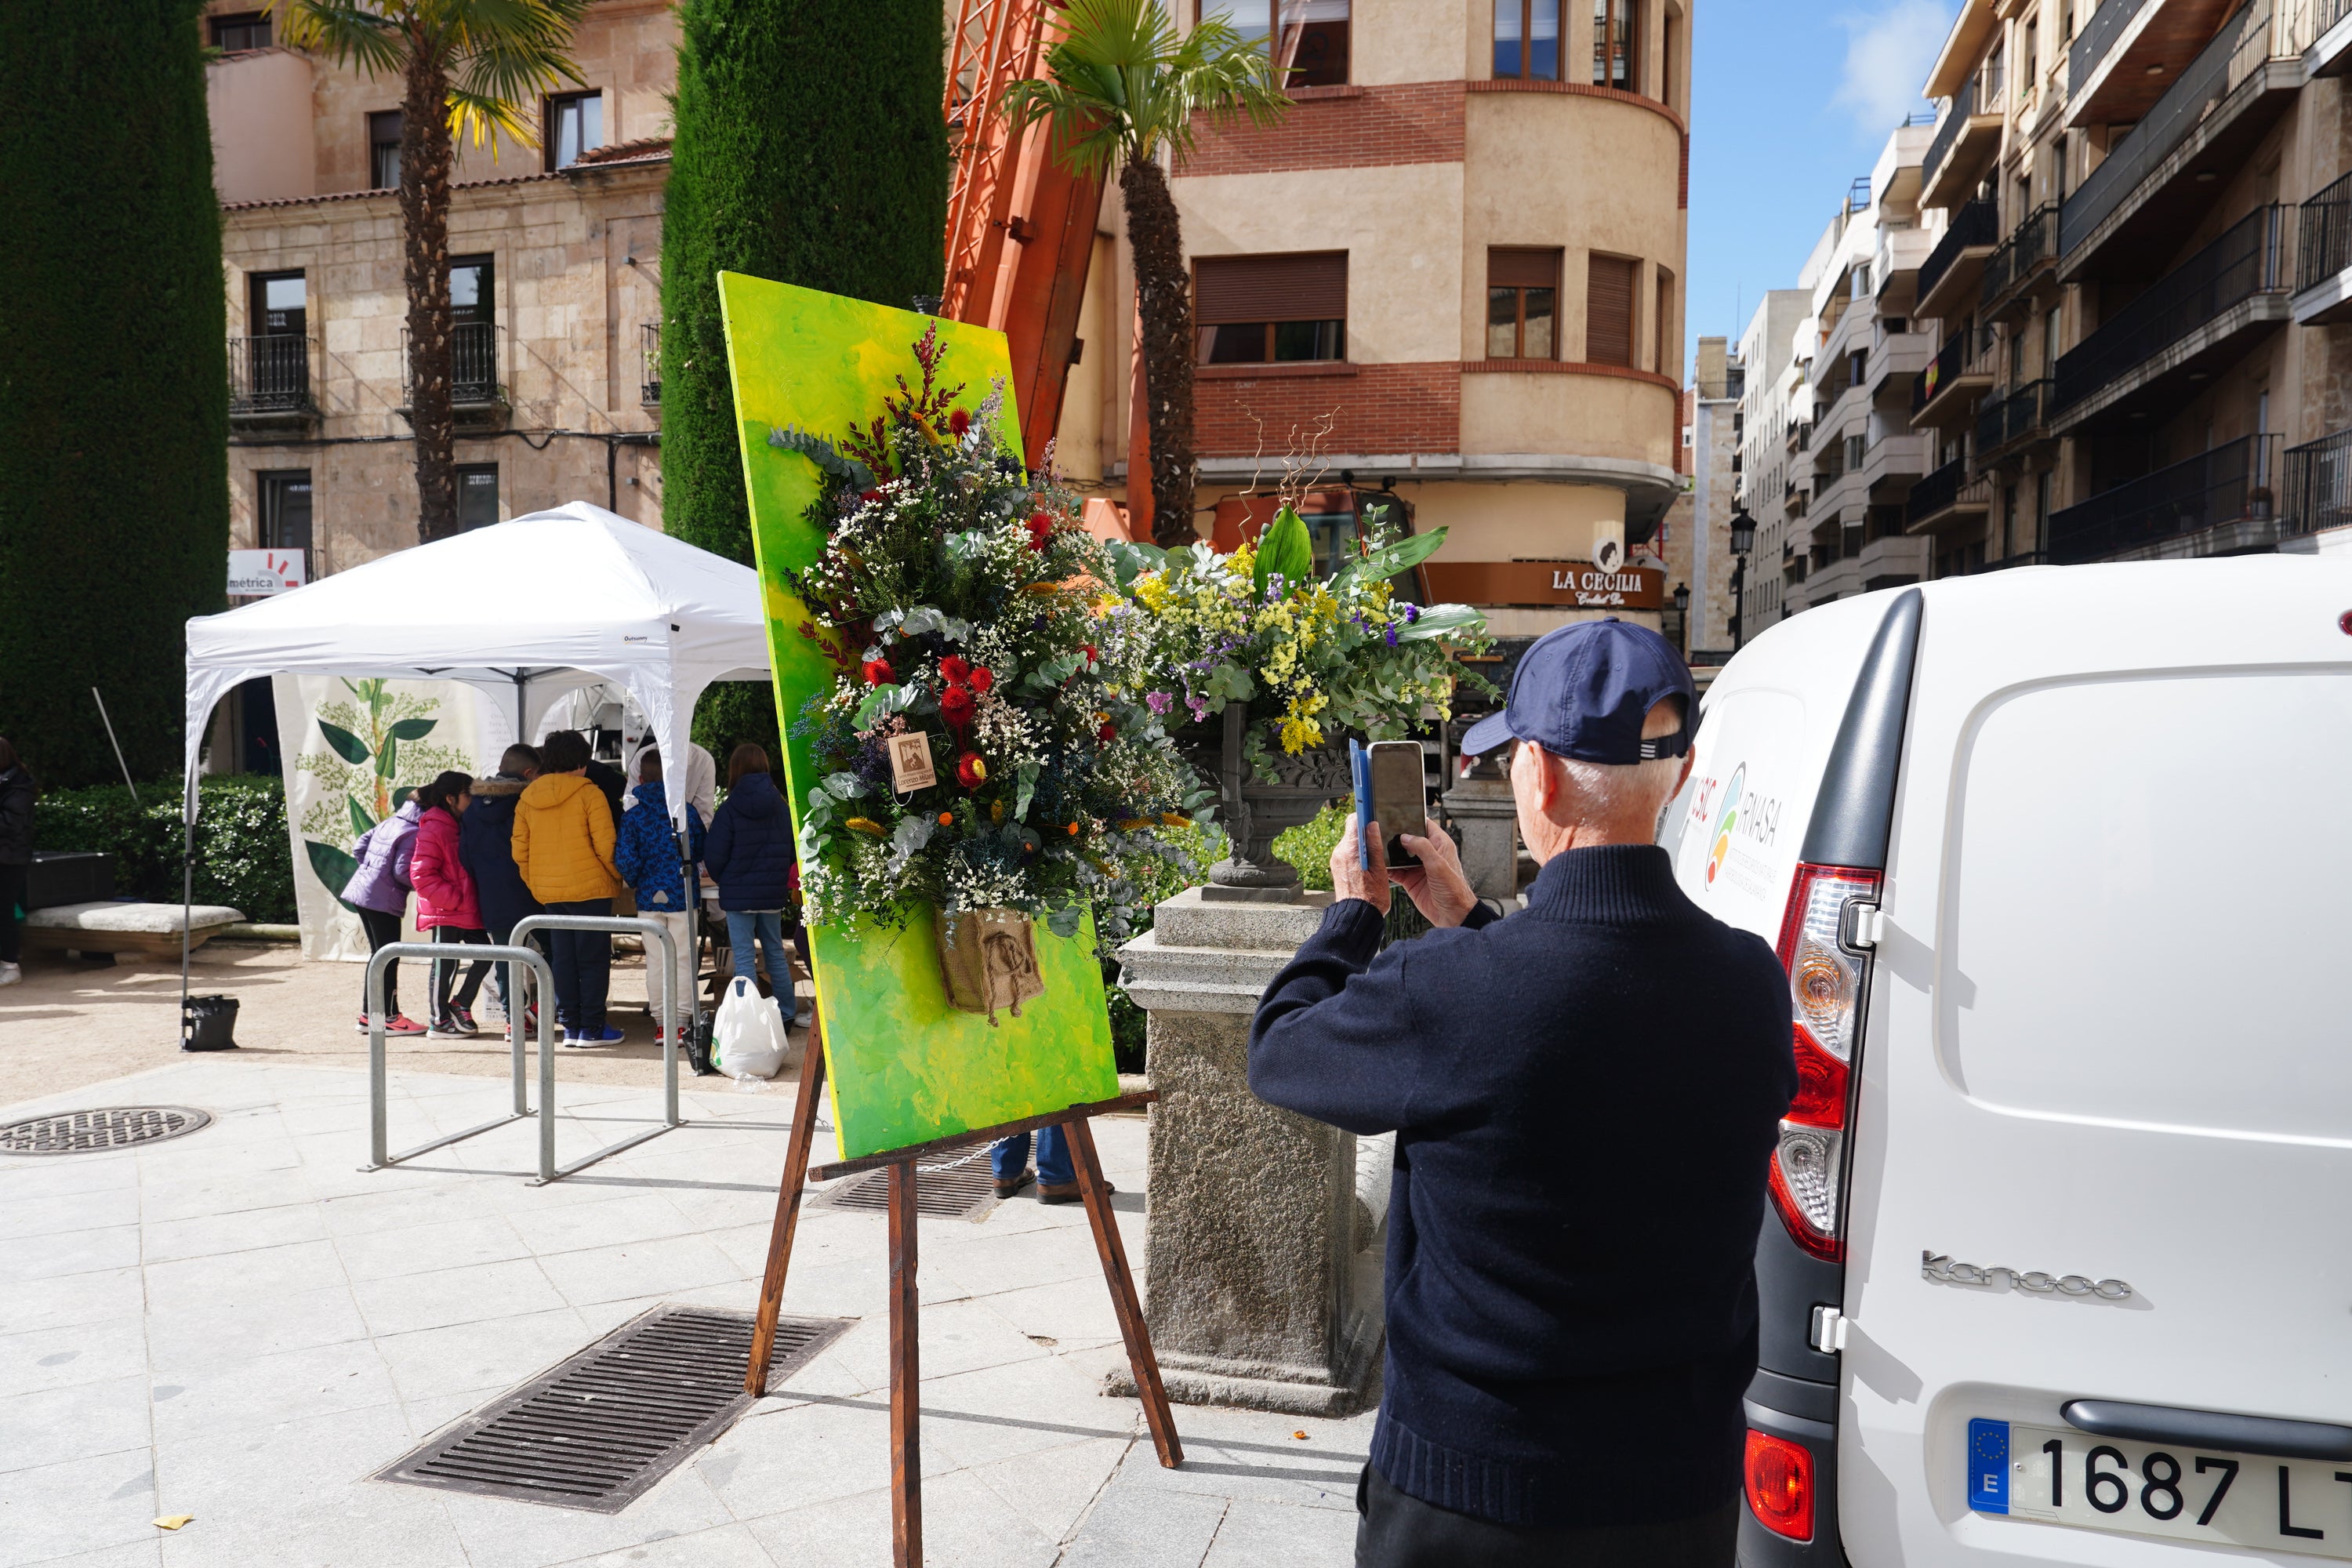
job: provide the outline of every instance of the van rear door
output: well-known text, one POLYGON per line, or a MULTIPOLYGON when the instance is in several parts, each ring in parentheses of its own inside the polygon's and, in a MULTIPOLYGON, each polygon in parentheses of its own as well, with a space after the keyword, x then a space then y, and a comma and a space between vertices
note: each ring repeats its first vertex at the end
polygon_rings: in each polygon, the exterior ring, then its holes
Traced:
POLYGON ((2352 831, 2340 803, 2352 763, 2351 569, 2276 557, 2024 572, 1929 586, 1872 981, 1852 1146, 1836 1511, 1853 1564, 2203 1563, 2222 1553, 2352 1555, 2352 1019, 2343 1004, 2352 914, 2352 831), (2215 1413, 2313 1425, 2231 1431, 2215 1413))

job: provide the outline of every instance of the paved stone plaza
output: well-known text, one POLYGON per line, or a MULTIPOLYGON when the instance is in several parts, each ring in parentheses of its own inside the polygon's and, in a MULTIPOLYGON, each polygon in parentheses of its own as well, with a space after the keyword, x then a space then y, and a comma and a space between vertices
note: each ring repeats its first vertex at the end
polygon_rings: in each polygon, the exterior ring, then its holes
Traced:
MULTIPOLYGON (((793 1096, 789 1079, 759 1094, 689 1079, 685 1126, 548 1188, 530 1188, 536 1123, 521 1121, 387 1172, 366 1173, 367 1079, 347 1066, 284 1065, 246 1058, 195 1058, 5 1108, 0 1121, 70 1106, 183 1104, 212 1112, 211 1127, 144 1149, 71 1157, 0 1157, 0 1568, 20 1564, 526 1568, 571 1563, 824 1567, 888 1563, 884 1217, 822 1206, 803 1213, 785 1311, 856 1320, 832 1347, 619 1515, 604 1516, 369 1479, 433 1433, 661 1301, 748 1311, 754 1305, 793 1096), (152 1521, 193 1514, 174 1533, 152 1521)), ((1099 1392, 1123 1353, 1081 1207, 1044 1208, 1025 1194, 982 1218, 921 1221, 923 1460, 929 1562, 939 1564, 1308 1566, 1350 1560, 1354 1486, 1371 1424, 1179 1405, 1187 1465, 1159 1468, 1135 1403, 1099 1392)), ((498 1079, 394 1072, 390 1100, 394 1149, 497 1117, 509 1091, 498 1079)), ((571 1160, 658 1119, 657 1073, 639 1086, 571 1081, 560 1088, 559 1160, 571 1160)), ((1131 1258, 1143 1258, 1147 1124, 1131 1117, 1097 1124, 1131 1258)))

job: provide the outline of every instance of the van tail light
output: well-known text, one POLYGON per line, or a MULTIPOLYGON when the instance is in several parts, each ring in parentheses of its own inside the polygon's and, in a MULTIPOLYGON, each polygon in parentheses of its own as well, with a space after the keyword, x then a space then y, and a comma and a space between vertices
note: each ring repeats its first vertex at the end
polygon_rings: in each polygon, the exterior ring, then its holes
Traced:
POLYGON ((1843 1142, 1853 1055, 1861 1026, 1859 1005, 1868 959, 1842 942, 1849 904, 1877 902, 1881 879, 1877 871, 1804 864, 1797 867, 1777 950, 1790 978, 1792 1002, 1793 1050, 1801 1086, 1782 1121, 1769 1184, 1773 1201, 1791 1238, 1808 1254, 1832 1262, 1843 1258, 1842 1199, 1843 1142))
POLYGON ((1812 1454, 1803 1445, 1752 1429, 1747 1433, 1744 1460, 1744 1483, 1748 1507, 1759 1523, 1776 1534, 1796 1542, 1809 1542, 1814 1534, 1814 1479, 1812 1454))

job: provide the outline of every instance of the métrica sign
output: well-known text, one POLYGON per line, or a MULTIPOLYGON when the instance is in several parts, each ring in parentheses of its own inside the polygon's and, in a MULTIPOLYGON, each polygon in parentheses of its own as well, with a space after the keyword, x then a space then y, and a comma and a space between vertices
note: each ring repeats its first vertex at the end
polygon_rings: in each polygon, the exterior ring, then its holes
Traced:
POLYGON ((1491 605, 1535 605, 1592 608, 1656 610, 1664 604, 1664 572, 1657 567, 1633 563, 1608 571, 1585 561, 1517 561, 1505 563, 1429 563, 1423 568, 1431 595, 1437 600, 1491 605))

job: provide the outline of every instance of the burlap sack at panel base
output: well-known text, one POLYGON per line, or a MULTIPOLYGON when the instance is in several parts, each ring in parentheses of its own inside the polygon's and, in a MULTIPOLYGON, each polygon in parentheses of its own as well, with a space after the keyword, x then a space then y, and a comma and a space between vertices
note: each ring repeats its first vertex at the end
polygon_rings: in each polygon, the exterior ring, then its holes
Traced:
POLYGON ((1021 1003, 1044 994, 1031 919, 1013 909, 968 910, 954 916, 942 915, 935 923, 938 949, 950 1005, 959 1010, 986 1014, 993 1027, 999 1007, 1019 1018, 1021 1003))

